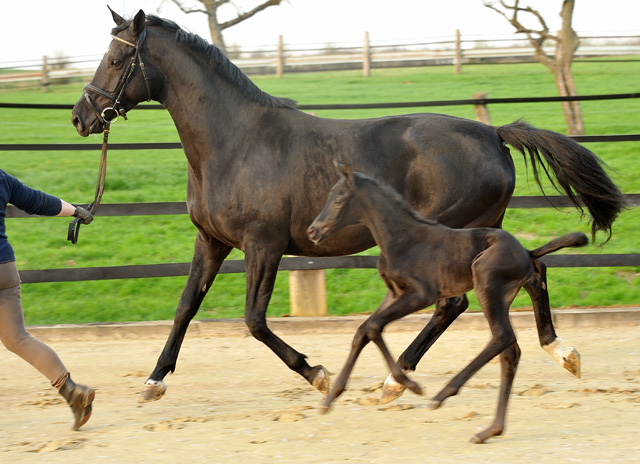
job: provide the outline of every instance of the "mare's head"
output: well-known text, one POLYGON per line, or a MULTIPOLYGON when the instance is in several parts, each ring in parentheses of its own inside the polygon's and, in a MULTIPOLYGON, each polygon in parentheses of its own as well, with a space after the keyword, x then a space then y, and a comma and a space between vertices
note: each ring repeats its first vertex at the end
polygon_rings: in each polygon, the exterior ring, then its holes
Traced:
POLYGON ((357 224, 361 222, 361 209, 359 203, 355 198, 357 186, 361 176, 357 173, 353 173, 349 166, 334 160, 334 164, 340 178, 336 184, 332 187, 325 205, 322 210, 307 229, 307 235, 310 240, 316 244, 320 243, 331 235, 339 231, 348 226, 357 224))
POLYGON ((116 120, 120 116, 126 117, 126 113, 141 101, 150 100, 157 87, 157 72, 146 64, 144 51, 146 34, 146 15, 141 9, 132 20, 126 20, 111 10, 112 17, 117 26, 111 32, 113 39, 92 80, 85 88, 83 96, 74 106, 72 114, 72 122, 81 136, 102 132, 109 123, 116 120))

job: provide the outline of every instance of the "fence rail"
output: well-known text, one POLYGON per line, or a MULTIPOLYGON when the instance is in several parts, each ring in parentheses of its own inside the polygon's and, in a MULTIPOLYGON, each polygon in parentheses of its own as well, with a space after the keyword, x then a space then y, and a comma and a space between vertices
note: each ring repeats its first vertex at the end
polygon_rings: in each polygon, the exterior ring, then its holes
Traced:
MULTIPOLYGON (((188 275, 190 263, 168 263, 160 264, 81 268, 34 270, 24 270, 20 272, 22 283, 61 282, 181 276, 188 275)), ((419 102, 320 105, 298 105, 300 110, 337 109, 405 108, 463 105, 480 105, 506 103, 602 100, 640 98, 640 92, 627 94, 591 95, 574 97, 496 98, 419 102)), ((344 268, 367 269, 376 267, 378 256, 351 255, 338 257, 288 257, 281 260, 279 270, 311 270, 344 268)), ((588 255, 571 254, 547 256, 541 259, 550 267, 640 267, 640 254, 610 254, 588 255)), ((188 213, 185 202, 101 204, 100 216, 179 215, 188 213)), ((512 198, 508 208, 559 208, 572 206, 568 198, 561 196, 522 196, 512 198)), ((0 151, 47 151, 100 150, 101 144, 0 144, 0 151)), ((182 149, 181 143, 113 143, 108 146, 113 150, 131 150, 182 149)), ((578 136, 572 137, 580 143, 605 142, 640 141, 640 134, 578 136)), ((0 108, 45 109, 71 109, 74 105, 0 103, 0 108)), ((219 273, 245 273, 244 260, 226 260, 222 266, 219 273)), ((9 204, 5 215, 10 218, 25 218, 32 217, 9 204)), ((640 194, 626 194, 625 198, 631 207, 640 206, 640 194)), ((165 109, 160 105, 140 105, 139 109, 165 109)))

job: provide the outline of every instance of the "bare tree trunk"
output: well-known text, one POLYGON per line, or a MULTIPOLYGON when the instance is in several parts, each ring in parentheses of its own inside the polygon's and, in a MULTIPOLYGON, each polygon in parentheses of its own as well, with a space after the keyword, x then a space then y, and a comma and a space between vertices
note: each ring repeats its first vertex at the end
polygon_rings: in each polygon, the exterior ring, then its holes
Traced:
MULTIPOLYGON (((517 32, 525 34, 534 48, 535 58, 553 73, 556 87, 560 96, 577 96, 577 89, 572 75, 571 66, 574 56, 579 44, 578 38, 571 25, 575 0, 563 0, 561 13, 562 25, 561 29, 555 36, 549 33, 549 28, 539 12, 529 7, 520 7, 520 0, 513 0, 513 4, 507 4, 505 0, 485 1, 485 6, 492 9, 500 14, 516 28, 517 32), (535 30, 524 26, 517 16, 521 13, 531 15, 540 23, 540 30, 535 30), (543 45, 546 40, 552 40, 556 42, 555 57, 548 56, 543 49, 543 45)), ((562 103, 568 135, 584 135, 584 128, 580 104, 577 100, 562 103)))
MULTIPOLYGON (((571 69, 571 65, 574 58, 575 52, 579 44, 578 38, 571 26, 574 4, 574 0, 564 0, 560 15, 562 19, 562 28, 558 34, 558 40, 556 44, 556 63, 555 76, 556 84, 561 96, 577 96, 577 90, 571 69)), ((563 102, 563 106, 567 125, 567 130, 569 135, 584 135, 584 129, 580 105, 578 101, 563 102)))

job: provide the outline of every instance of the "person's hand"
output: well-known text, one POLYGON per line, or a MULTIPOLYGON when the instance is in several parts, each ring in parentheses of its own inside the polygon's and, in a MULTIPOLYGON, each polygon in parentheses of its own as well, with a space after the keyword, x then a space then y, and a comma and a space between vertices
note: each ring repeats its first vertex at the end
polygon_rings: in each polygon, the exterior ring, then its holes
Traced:
POLYGON ((93 221, 93 216, 90 212, 83 208, 78 206, 76 206, 73 215, 73 217, 79 218, 85 224, 89 224, 93 221))

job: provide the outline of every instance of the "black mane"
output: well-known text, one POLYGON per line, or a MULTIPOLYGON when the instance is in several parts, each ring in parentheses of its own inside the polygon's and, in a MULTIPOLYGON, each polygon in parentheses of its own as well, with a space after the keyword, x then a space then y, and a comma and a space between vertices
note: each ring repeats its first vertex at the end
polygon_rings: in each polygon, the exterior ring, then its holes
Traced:
MULTIPOLYGON (((218 75, 238 88, 243 95, 252 100, 265 106, 276 107, 296 107, 296 102, 290 99, 275 97, 261 90, 234 64, 214 45, 210 44, 198 35, 184 30, 174 22, 152 15, 146 15, 146 22, 147 26, 159 26, 167 31, 175 34, 176 41, 184 43, 192 52, 200 54, 210 62, 218 75)), ((130 21, 127 22, 113 29, 112 34, 116 34, 129 27, 130 21)))

